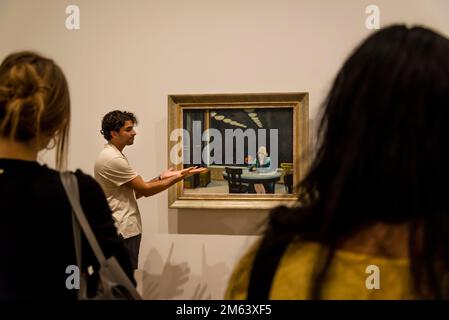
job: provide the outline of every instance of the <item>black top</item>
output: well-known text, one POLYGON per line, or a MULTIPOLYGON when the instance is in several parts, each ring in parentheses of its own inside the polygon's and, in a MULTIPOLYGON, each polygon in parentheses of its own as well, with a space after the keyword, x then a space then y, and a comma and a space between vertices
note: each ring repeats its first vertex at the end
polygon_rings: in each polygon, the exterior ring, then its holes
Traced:
MULTIPOLYGON (((67 266, 76 264, 71 215, 71 207, 60 180, 58 172, 36 162, 0 158, 0 299, 76 299, 77 290, 68 290, 65 285, 67 277, 74 272, 66 273, 67 266)), ((134 283, 133 272, 128 253, 118 236, 113 221, 111 212, 101 188, 93 178, 77 169, 76 174, 79 183, 81 205, 90 224, 106 257, 114 255, 130 278, 134 283)), ((83 236, 83 264, 97 266, 96 260, 87 242, 83 236)))

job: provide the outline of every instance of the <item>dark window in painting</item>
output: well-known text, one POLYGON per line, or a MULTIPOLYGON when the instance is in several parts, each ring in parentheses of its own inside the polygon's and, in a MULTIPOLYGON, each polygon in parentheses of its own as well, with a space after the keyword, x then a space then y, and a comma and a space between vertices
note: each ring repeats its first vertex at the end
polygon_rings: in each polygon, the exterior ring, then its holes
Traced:
MULTIPOLYGON (((271 156, 270 133, 270 129, 278 129, 278 164, 285 162, 293 163, 293 110, 290 108, 278 108, 274 109, 266 108, 254 108, 252 109, 218 109, 212 110, 217 113, 213 116, 211 115, 210 127, 218 129, 222 133, 223 141, 222 139, 223 151, 226 143, 233 143, 234 147, 234 165, 243 165, 246 163, 238 162, 236 158, 235 142, 235 138, 233 142, 225 141, 225 129, 241 129, 244 131, 248 129, 254 130, 257 142, 255 148, 257 153, 258 147, 264 145, 267 149, 269 156, 271 156), (266 129, 266 134, 265 143, 259 140, 259 136, 257 132, 262 129, 266 129), (229 119, 245 126, 246 128, 227 123, 223 120, 229 119), (254 118, 259 120, 253 120, 254 118)), ((244 150, 245 156, 249 154, 248 142, 246 138, 244 150)), ((225 158, 223 155, 223 163, 217 165, 224 165, 225 158)), ((254 158, 256 154, 250 155, 254 158)))

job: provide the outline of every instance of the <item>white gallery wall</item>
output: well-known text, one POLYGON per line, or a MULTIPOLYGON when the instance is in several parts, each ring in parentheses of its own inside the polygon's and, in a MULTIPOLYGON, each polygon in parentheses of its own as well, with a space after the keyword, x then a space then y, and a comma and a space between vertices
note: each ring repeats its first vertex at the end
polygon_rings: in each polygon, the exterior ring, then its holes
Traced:
MULTIPOLYGON (((124 150, 134 168, 148 181, 167 167, 167 94, 293 92, 309 92, 310 116, 315 120, 320 105, 339 67, 355 45, 372 32, 364 26, 368 15, 365 10, 368 5, 378 5, 381 27, 392 23, 425 24, 449 36, 449 0, 385 0, 373 1, 351 0, 226 0, 75 0, 0 0, 0 59, 12 51, 31 49, 55 59, 65 71, 71 90, 72 112, 69 167, 92 174, 94 161, 104 142, 99 132, 102 115, 114 109, 130 110, 137 115, 139 122, 135 144, 124 150), (66 8, 76 4, 80 10, 80 30, 66 30, 66 8)), ((140 289, 146 298, 161 299, 220 299, 233 266, 241 254, 256 239, 257 229, 268 212, 256 211, 203 210, 168 210, 167 191, 153 197, 139 200, 144 225, 138 276, 140 289)), ((42 154, 40 160, 51 165, 53 153, 42 154)))

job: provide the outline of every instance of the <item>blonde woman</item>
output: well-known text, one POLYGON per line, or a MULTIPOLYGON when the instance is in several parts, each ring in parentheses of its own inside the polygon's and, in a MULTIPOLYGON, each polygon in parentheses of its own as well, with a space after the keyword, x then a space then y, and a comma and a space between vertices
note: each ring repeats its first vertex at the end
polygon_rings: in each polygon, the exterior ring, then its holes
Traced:
MULTIPOLYGON (((76 299, 77 291, 66 285, 68 265, 76 265, 71 218, 71 208, 59 178, 59 172, 36 162, 38 151, 56 146, 56 162, 58 169, 63 168, 67 158, 67 147, 70 116, 70 100, 67 82, 62 70, 54 61, 32 52, 19 52, 7 56, 0 66, 0 194, 2 229, 0 233, 0 299, 76 299)), ((79 183, 81 204, 89 221, 106 256, 115 256, 131 279, 133 271, 126 251, 117 234, 106 199, 100 187, 93 178, 78 170, 75 173, 79 183)), ((83 260, 85 267, 93 265, 95 270, 95 260, 86 242, 83 246, 83 260)))

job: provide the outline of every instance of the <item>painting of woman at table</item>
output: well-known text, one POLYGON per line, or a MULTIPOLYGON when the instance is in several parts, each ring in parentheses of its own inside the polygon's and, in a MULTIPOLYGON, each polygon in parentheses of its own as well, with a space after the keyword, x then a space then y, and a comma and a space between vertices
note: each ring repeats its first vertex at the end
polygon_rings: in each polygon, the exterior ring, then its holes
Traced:
POLYGON ((268 153, 265 146, 260 146, 255 159, 254 158, 253 160, 251 156, 248 157, 248 163, 250 163, 250 170, 251 172, 251 168, 267 168, 271 167, 271 159, 268 155, 268 153))
MULTIPOLYGON (((258 150, 256 158, 254 159, 253 160, 251 156, 248 156, 249 170, 250 171, 256 171, 258 167, 259 168, 270 168, 271 166, 271 159, 268 155, 268 153, 265 146, 260 146, 258 150)), ((275 184, 274 182, 270 182, 270 183, 261 184, 259 185, 255 185, 255 188, 258 193, 274 193, 275 188, 275 184)))

